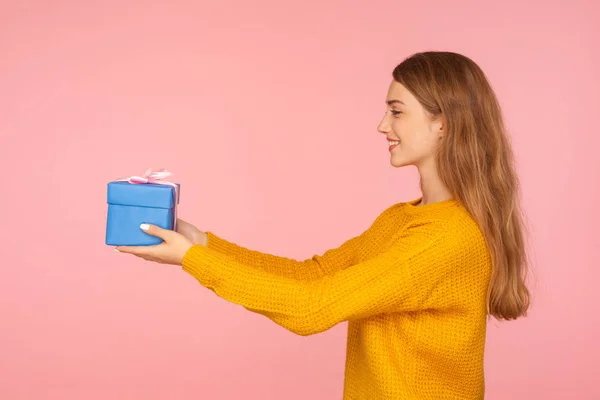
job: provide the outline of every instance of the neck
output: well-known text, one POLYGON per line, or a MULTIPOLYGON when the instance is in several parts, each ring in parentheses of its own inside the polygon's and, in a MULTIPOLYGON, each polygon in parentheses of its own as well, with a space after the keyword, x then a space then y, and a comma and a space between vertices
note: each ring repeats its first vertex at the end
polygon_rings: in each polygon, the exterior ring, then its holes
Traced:
POLYGON ((419 205, 424 205, 452 199, 453 196, 449 189, 443 184, 435 168, 436 167, 422 167, 418 168, 420 176, 420 185, 422 193, 422 199, 419 205))

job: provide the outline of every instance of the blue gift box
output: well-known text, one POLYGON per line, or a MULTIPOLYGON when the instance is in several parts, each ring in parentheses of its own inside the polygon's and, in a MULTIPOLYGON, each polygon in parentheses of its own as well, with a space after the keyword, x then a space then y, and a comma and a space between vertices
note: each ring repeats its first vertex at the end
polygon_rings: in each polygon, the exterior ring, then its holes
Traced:
POLYGON ((106 226, 106 244, 113 246, 135 246, 154 245, 162 243, 162 239, 148 234, 140 229, 141 223, 149 223, 165 229, 176 230, 177 208, 179 201, 179 184, 176 184, 177 189, 173 186, 169 185, 149 183, 135 184, 123 181, 108 182, 107 195, 108 210, 106 226))

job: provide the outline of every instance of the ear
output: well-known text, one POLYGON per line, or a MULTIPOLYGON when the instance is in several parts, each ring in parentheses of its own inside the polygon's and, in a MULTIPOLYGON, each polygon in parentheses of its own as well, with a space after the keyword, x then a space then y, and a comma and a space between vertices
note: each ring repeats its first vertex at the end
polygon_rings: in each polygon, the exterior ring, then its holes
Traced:
POLYGON ((446 125, 445 120, 442 115, 438 116, 438 117, 434 118, 431 124, 431 131, 439 137, 437 138, 442 138, 446 136, 446 125))

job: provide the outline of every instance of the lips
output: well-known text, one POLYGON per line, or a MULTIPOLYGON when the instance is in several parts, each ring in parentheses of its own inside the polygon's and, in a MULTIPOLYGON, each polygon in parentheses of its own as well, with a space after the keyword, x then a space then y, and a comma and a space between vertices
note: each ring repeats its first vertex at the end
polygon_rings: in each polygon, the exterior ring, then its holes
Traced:
POLYGON ((398 140, 395 138, 387 137, 388 145, 390 149, 391 150, 398 146, 400 144, 400 140, 398 140))

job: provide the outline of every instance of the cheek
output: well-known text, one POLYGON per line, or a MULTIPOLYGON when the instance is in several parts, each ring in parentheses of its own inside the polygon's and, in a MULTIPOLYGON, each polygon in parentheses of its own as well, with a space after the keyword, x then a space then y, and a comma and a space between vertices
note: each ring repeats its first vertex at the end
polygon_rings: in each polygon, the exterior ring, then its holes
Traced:
POLYGON ((419 143, 415 143, 419 140, 417 137, 419 132, 414 131, 416 127, 412 125, 410 119, 403 117, 399 117, 401 118, 396 119, 392 125, 392 128, 396 136, 400 139, 401 143, 400 147, 405 151, 409 149, 413 148, 419 143))
POLYGON ((410 119, 401 117, 395 120, 392 124, 392 129, 396 135, 400 138, 401 142, 400 149, 401 147, 403 153, 414 153, 415 156, 423 156, 432 152, 433 146, 431 133, 427 131, 426 127, 419 123, 412 123, 410 119))
POLYGON ((399 140, 403 140, 410 128, 401 118, 397 118, 393 120, 392 125, 392 129, 395 135, 401 139, 399 140))
POLYGON ((419 132, 418 138, 416 138, 412 146, 413 150, 421 157, 429 157, 435 153, 436 142, 432 139, 432 135, 428 132, 419 132))

